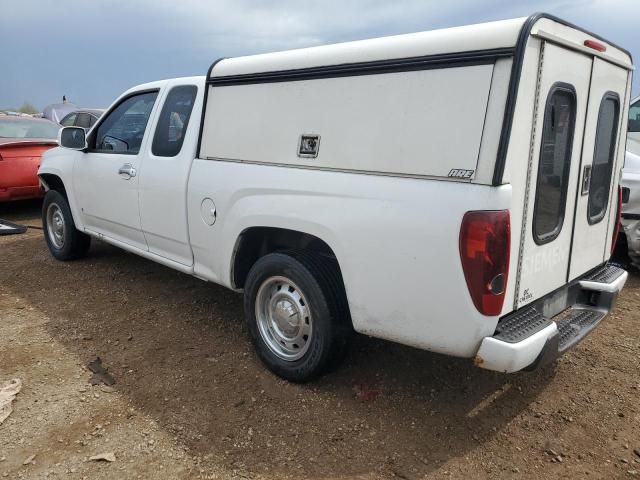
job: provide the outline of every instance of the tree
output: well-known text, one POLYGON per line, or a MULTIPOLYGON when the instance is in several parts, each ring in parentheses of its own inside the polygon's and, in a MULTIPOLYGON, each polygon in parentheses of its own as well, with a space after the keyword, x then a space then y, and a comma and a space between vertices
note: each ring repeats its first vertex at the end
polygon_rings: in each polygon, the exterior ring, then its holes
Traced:
POLYGON ((19 108, 17 111, 21 113, 32 114, 40 113, 38 112, 40 111, 33 106, 33 105, 26 101, 19 108))

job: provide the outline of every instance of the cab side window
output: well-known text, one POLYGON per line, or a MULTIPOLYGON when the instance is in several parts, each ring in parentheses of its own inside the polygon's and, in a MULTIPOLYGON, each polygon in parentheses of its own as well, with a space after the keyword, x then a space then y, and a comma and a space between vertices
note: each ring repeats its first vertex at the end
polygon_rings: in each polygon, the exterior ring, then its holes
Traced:
POLYGON ((184 141, 184 137, 188 126, 194 103, 198 87, 191 85, 173 87, 168 94, 157 123, 152 146, 152 152, 154 156, 171 157, 178 155, 181 150, 184 141))
POLYGON ((129 96, 110 112, 98 127, 94 138, 91 142, 93 151, 107 153, 137 154, 139 152, 149 118, 155 102, 158 92, 152 91, 129 96))

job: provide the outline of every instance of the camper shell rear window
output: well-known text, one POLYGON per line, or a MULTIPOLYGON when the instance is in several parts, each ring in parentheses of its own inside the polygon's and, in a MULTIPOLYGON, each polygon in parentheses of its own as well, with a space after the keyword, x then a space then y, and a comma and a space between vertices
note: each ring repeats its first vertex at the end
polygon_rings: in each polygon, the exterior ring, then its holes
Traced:
POLYGON ((588 220, 591 225, 598 223, 604 218, 609 201, 612 174, 615 155, 616 141, 618 129, 620 104, 618 95, 612 92, 604 94, 600 107, 596 131, 594 155, 588 204, 588 220))
POLYGON ((576 96, 574 87, 565 83, 556 83, 551 89, 546 102, 539 160, 535 201, 533 219, 533 234, 536 244, 543 244, 553 241, 560 233, 564 220, 568 183, 571 161, 576 111, 576 96))

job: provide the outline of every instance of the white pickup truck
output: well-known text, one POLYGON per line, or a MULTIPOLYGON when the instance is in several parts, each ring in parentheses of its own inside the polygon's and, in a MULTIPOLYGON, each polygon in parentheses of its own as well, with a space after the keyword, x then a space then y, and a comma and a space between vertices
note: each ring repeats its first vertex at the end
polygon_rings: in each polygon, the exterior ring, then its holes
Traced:
POLYGON ((60 147, 46 153, 38 174, 47 193, 43 205, 44 236, 52 254, 61 261, 85 256, 92 236, 185 273, 244 292, 245 317, 252 340, 261 359, 277 374, 292 381, 305 381, 328 370, 343 358, 353 331, 449 355, 472 358, 479 367, 510 373, 550 362, 586 336, 609 313, 628 273, 608 263, 619 225, 619 173, 623 163, 632 61, 627 51, 550 15, 538 14, 531 17, 449 29, 216 61, 205 76, 159 81, 132 88, 119 97, 88 133, 74 126, 61 129, 60 147))
MULTIPOLYGON (((624 235, 620 235, 621 243, 627 250, 630 261, 636 268, 640 269, 640 156, 627 151, 626 158, 621 180, 623 202, 622 205, 622 224, 624 235)), ((629 138, 627 145, 631 142, 629 138)))

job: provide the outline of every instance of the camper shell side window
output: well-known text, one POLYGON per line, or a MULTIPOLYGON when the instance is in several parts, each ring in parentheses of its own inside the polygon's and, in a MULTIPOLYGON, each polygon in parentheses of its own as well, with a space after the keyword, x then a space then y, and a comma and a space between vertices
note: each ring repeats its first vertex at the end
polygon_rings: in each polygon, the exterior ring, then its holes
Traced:
POLYGON ((533 219, 533 234, 535 242, 539 245, 553 241, 560 233, 564 220, 568 183, 571 161, 576 111, 576 95, 574 87, 568 84, 559 82, 553 85, 550 91, 546 102, 538 168, 538 172, 533 219))

